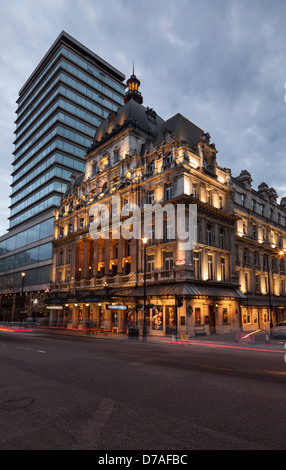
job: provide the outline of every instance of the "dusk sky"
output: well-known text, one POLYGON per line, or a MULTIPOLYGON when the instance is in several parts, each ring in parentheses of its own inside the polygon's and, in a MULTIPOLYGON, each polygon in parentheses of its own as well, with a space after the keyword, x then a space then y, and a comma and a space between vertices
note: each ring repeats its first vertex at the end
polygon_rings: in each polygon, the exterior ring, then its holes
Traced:
POLYGON ((140 79, 144 105, 152 108, 165 120, 179 112, 210 135, 218 150, 217 161, 220 166, 230 168, 233 176, 238 176, 241 170, 247 169, 252 176, 254 190, 263 181, 276 190, 280 199, 286 195, 286 167, 285 163, 286 143, 285 121, 286 115, 285 89, 286 75, 286 0, 280 0, 146 0, 12 0, 0 0, 1 74, 0 111, 1 115, 0 140, 1 163, 0 182, 0 236, 6 232, 8 225, 12 163, 13 159, 16 103, 18 92, 63 29, 69 34, 129 77, 134 63, 136 76, 140 79))

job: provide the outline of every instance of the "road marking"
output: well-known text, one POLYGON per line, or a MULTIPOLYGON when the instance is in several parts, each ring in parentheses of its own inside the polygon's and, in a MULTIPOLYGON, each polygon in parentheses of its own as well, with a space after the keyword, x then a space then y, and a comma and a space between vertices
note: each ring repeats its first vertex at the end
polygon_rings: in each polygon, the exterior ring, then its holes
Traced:
POLYGON ((29 351, 34 351, 36 352, 45 354, 47 352, 43 350, 39 350, 30 348, 19 347, 17 348, 29 351))
POLYGON ((217 366, 205 365, 201 367, 204 368, 217 370, 230 371, 235 370, 232 368, 221 367, 217 366))

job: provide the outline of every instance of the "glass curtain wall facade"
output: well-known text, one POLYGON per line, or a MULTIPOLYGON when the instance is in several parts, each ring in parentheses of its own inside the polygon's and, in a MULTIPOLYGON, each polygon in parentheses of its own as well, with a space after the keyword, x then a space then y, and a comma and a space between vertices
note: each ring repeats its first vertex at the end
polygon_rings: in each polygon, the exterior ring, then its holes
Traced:
POLYGON ((19 97, 17 101, 14 160, 13 160, 11 201, 8 233, 0 238, 0 292, 10 293, 12 284, 15 290, 33 291, 48 288, 52 261, 52 244, 54 208, 58 206, 73 173, 81 174, 85 169, 84 160, 86 151, 92 143, 95 131, 108 114, 122 106, 124 97, 124 75, 66 33, 62 32, 19 92, 19 97))

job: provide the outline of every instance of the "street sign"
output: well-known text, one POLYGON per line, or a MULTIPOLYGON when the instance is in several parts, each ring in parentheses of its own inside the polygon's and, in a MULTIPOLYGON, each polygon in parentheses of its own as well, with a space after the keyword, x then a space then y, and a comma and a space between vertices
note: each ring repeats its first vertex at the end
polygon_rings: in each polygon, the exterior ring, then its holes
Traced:
POLYGON ((106 309, 109 310, 127 310, 128 308, 128 306, 126 305, 106 305, 106 309))
POLYGON ((183 332, 179 332, 181 342, 182 341, 188 341, 188 338, 187 333, 183 332))
POLYGON ((238 342, 252 343, 254 342, 254 338, 253 334, 249 333, 248 334, 244 333, 238 333, 238 342))
POLYGON ((84 302, 98 302, 100 301, 99 297, 86 297, 84 300, 84 302))

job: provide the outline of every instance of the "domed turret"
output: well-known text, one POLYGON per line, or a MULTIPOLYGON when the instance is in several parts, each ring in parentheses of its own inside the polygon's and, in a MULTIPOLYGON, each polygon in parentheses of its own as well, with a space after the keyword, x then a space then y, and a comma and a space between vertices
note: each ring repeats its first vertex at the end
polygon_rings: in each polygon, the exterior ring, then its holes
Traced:
POLYGON ((143 98, 141 94, 138 90, 140 83, 139 78, 138 80, 136 76, 134 73, 134 65, 133 67, 133 73, 127 82, 128 91, 126 93, 124 99, 125 104, 131 99, 135 100, 136 101, 140 104, 144 103, 143 102, 143 98))
POLYGON ((127 82, 128 90, 125 95, 125 104, 116 111, 111 112, 96 130, 92 147, 86 151, 88 153, 104 143, 109 139, 114 137, 127 128, 133 128, 145 135, 147 138, 151 139, 158 135, 159 130, 164 122, 156 113, 153 109, 146 108, 142 105, 143 99, 138 89, 141 83, 133 73, 127 82))

